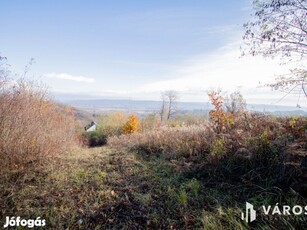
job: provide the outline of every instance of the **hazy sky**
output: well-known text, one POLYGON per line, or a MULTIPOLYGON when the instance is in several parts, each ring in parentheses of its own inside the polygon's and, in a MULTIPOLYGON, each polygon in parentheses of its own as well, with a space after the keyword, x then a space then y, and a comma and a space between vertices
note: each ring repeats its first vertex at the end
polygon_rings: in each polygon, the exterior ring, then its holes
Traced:
POLYGON ((265 60, 260 57, 240 57, 240 48, 243 44, 242 38, 243 32, 242 25, 251 17, 251 0, 201 0, 158 0, 152 1, 82 0, 66 1, 54 0, 44 1, 0 0, 0 55, 6 56, 13 72, 22 73, 25 66, 32 57, 35 61, 28 76, 45 83, 58 98, 122 98, 159 100, 161 91, 174 89, 178 91, 182 101, 207 101, 206 91, 219 88, 229 92, 240 89, 249 103, 284 104, 296 105, 298 101, 297 97, 289 97, 278 103, 283 94, 259 87, 259 82, 264 83, 272 82, 278 74, 287 72, 287 67, 278 65, 276 60, 265 60))

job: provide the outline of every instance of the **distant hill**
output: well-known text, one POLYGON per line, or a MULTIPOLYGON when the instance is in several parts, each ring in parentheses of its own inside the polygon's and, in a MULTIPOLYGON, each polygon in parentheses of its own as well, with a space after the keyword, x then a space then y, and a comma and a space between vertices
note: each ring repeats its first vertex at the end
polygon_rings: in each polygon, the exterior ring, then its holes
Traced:
MULTIPOLYGON (((135 111, 142 111, 146 112, 159 111, 161 107, 161 101, 156 101, 134 100, 115 100, 106 99, 102 100, 76 100, 68 101, 67 104, 71 105, 78 108, 89 109, 94 109, 98 111, 110 111, 114 110, 135 111)), ((209 110, 209 105, 204 103, 194 102, 178 102, 178 110, 209 110)))
POLYGON ((84 127, 90 123, 92 121, 93 121, 97 122, 96 117, 92 115, 95 115, 89 111, 85 110, 86 109, 78 108, 74 107, 73 113, 74 111, 75 116, 81 123, 82 127, 84 127))
MULTIPOLYGON (((161 107, 161 101, 132 100, 122 100, 100 99, 90 99, 86 100, 72 100, 65 103, 75 107, 88 112, 87 116, 97 113, 117 111, 130 112, 139 113, 143 113, 158 112, 161 107)), ((263 112, 276 115, 278 116, 297 115, 307 116, 307 112, 306 109, 300 109, 294 106, 265 105, 263 104, 248 104, 247 106, 248 110, 253 111, 263 112)), ((178 102, 178 110, 182 112, 194 112, 198 114, 207 113, 212 107, 209 103, 191 102, 178 102)))

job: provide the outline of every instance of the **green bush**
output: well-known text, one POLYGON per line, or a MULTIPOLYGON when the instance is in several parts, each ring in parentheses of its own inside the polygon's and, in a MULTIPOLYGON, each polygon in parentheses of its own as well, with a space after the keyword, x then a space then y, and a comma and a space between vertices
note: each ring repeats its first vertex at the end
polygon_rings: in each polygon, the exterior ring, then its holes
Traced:
POLYGON ((85 143, 87 146, 91 147, 95 147, 105 145, 107 142, 107 135, 104 133, 98 130, 99 131, 96 131, 84 133, 85 143))
POLYGON ((210 153, 212 156, 219 156, 225 154, 226 149, 225 145, 225 141, 222 139, 216 139, 212 144, 211 146, 210 153))
POLYGON ((118 136, 122 134, 123 132, 123 126, 126 120, 126 116, 124 114, 120 113, 111 113, 109 114, 105 114, 101 115, 98 117, 98 121, 97 130, 92 132, 84 133, 84 144, 90 147, 94 147, 101 146, 107 144, 107 138, 113 136, 118 136))

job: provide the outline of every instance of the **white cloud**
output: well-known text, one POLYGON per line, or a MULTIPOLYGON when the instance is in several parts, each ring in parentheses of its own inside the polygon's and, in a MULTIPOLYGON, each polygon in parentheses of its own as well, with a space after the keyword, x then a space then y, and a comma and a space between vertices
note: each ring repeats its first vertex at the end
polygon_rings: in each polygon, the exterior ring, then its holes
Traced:
POLYGON ((94 83, 95 81, 96 80, 92 78, 88 78, 83 76, 76 76, 64 73, 47 73, 49 74, 45 74, 44 76, 49 78, 65 80, 80 82, 94 83))
MULTIPOLYGON (((239 43, 232 43, 223 47, 217 51, 209 55, 195 57, 185 61, 177 70, 170 74, 170 78, 166 80, 155 81, 142 86, 141 90, 147 93, 160 92, 166 90, 175 90, 181 92, 185 100, 197 100, 199 97, 196 92, 205 92, 211 89, 221 88, 223 91, 232 92, 239 89, 246 98, 248 103, 261 103, 265 104, 276 103, 284 94, 265 88, 258 86, 273 82, 278 75, 284 74, 289 72, 289 68, 294 68, 293 64, 280 65, 279 60, 265 59, 261 57, 253 57, 249 56, 243 57, 240 56, 239 43), (195 92, 195 95, 191 95, 191 92, 195 92)), ((290 95, 278 104, 292 104, 297 96, 290 95)))

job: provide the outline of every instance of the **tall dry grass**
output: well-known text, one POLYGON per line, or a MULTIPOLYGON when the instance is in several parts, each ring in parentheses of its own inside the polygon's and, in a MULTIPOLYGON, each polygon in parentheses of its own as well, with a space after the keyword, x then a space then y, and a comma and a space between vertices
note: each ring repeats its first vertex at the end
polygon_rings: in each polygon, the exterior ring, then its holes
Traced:
POLYGON ((14 81, 7 78, 4 74, 0 76, 0 166, 0 170, 21 169, 32 163, 39 162, 43 162, 53 156, 65 150, 77 141, 77 123, 70 108, 58 105, 47 98, 46 91, 35 84, 25 80, 14 81))
POLYGON ((212 142, 216 139, 216 134, 212 128, 208 123, 204 123, 204 124, 196 126, 196 125, 191 126, 175 127, 168 127, 164 126, 159 129, 151 131, 144 133, 137 133, 128 135, 124 135, 117 137, 112 137, 108 138, 108 144, 114 147, 118 146, 122 146, 141 151, 149 153, 155 153, 192 155, 197 155, 209 151, 210 146, 212 142))
POLYGON ((195 125, 187 125, 171 127, 167 126, 163 126, 157 129, 148 132, 117 136, 108 138, 108 144, 114 147, 118 146, 122 146, 145 153, 151 154, 160 153, 165 155, 182 156, 204 156, 211 161, 215 161, 229 154, 240 157, 247 158, 254 157, 257 152, 261 150, 265 146, 275 145, 276 140, 283 145, 289 136, 289 131, 286 127, 288 122, 286 118, 279 118, 262 114, 245 112, 235 115, 232 126, 222 132, 217 132, 215 126, 215 122, 205 121, 201 124, 195 125))

